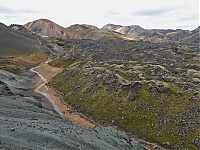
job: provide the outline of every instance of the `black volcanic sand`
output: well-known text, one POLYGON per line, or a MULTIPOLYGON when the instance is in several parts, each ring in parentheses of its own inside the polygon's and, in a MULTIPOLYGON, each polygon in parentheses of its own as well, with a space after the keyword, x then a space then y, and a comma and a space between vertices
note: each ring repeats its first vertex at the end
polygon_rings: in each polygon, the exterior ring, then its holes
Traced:
POLYGON ((31 95, 30 83, 31 83, 30 79, 33 79, 34 75, 28 72, 26 75, 26 79, 6 71, 0 70, 0 149, 44 149, 58 149, 56 150, 65 149, 71 149, 69 150, 78 149, 99 149, 114 150, 118 149, 122 150, 124 149, 143 150, 139 143, 132 138, 128 137, 125 133, 113 127, 83 127, 72 124, 69 120, 61 118, 50 106, 47 101, 41 100, 41 98, 31 95))

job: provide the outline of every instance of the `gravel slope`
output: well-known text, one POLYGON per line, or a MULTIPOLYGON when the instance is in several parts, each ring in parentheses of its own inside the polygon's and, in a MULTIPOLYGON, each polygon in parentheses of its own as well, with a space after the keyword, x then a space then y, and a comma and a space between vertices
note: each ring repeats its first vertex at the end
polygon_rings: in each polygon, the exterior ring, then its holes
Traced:
MULTIPOLYGON (((10 88, 4 82, 0 82, 0 145, 0 149, 38 149, 42 150, 51 149, 63 150, 70 149, 70 150, 77 149, 107 149, 114 150, 118 149, 122 150, 125 149, 142 150, 143 148, 133 139, 128 137, 125 133, 120 131, 115 128, 111 127, 94 127, 96 128, 88 127, 84 127, 78 126, 73 124, 69 121, 60 117, 56 112, 49 108, 48 104, 44 101, 37 97, 24 95, 24 94, 18 94, 11 92, 10 88)), ((16 85, 11 87, 14 89, 22 81, 26 82, 20 77, 15 75, 12 82, 16 85)), ((11 79, 13 74, 8 74, 7 74, 11 79)), ((5 75, 4 78, 1 78, 0 81, 5 80, 5 75)), ((21 87, 22 92, 24 87, 21 87)))

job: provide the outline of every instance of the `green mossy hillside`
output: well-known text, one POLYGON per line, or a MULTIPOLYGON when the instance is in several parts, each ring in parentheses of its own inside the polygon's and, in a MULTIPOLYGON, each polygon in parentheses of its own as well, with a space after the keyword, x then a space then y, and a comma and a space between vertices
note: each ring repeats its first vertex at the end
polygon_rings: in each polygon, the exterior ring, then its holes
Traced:
MULTIPOLYGON (((112 124, 128 132, 146 140, 149 141, 158 143, 167 147, 180 148, 187 147, 197 149, 197 148, 193 143, 194 139, 198 137, 199 132, 198 119, 198 109, 197 105, 199 106, 197 99, 192 101, 189 100, 192 95, 188 92, 183 91, 179 85, 167 82, 152 80, 146 81, 134 80, 134 76, 138 76, 138 73, 133 74, 133 78, 128 80, 113 71, 109 70, 109 67, 103 66, 99 68, 99 64, 92 65, 90 64, 77 63, 76 65, 72 65, 63 72, 55 77, 54 78, 51 83, 57 90, 61 92, 65 101, 75 109, 88 116, 92 117, 92 119, 104 125, 112 124)), ((116 64, 115 68, 119 68, 116 64)))
POLYGON ((6 70, 14 73, 20 74, 24 72, 24 69, 29 69, 34 66, 36 66, 45 61, 46 59, 47 61, 48 55, 45 53, 38 53, 36 54, 24 55, 16 57, 1 58, 0 61, 0 69, 6 70))

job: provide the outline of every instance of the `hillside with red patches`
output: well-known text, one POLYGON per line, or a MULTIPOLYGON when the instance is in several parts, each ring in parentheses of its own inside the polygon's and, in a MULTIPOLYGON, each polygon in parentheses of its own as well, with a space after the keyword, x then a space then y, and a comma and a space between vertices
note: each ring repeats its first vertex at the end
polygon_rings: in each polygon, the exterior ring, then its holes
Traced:
POLYGON ((30 22, 24 25, 25 28, 29 30, 34 32, 43 36, 54 37, 65 38, 69 39, 73 38, 74 39, 78 38, 78 36, 75 32, 67 30, 63 27, 55 23, 54 22, 47 19, 38 19, 40 20, 36 20, 32 22, 30 22))

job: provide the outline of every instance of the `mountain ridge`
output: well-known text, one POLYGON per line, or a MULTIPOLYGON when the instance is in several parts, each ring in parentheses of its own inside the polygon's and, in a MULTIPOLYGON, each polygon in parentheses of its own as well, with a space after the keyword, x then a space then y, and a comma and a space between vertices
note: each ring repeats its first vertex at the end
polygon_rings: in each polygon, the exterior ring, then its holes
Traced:
POLYGON ((171 41, 184 42, 199 43, 199 27, 195 29, 190 31, 189 30, 175 29, 177 30, 171 29, 145 29, 138 25, 133 25, 127 26, 117 25, 109 23, 110 24, 105 25, 101 28, 96 27, 96 26, 85 24, 74 24, 68 27, 63 27, 56 23, 50 20, 46 19, 39 19, 28 23, 24 25, 25 28, 42 36, 47 37, 53 37, 67 39, 92 39, 96 40, 100 39, 121 39, 123 40, 131 38, 132 39, 148 41, 153 42, 167 42, 171 41), (120 33, 122 35, 117 35, 116 33, 120 33), (111 31, 109 32, 106 31, 111 31))
POLYGON ((129 37, 134 38, 140 40, 155 42, 172 41, 186 42, 189 41, 194 43, 198 43, 199 41, 199 27, 196 28, 196 29, 189 31, 190 30, 176 29, 177 30, 171 29, 145 29, 138 25, 123 26, 112 24, 108 24, 104 26, 100 29, 107 30, 109 30, 118 32, 123 34, 129 37), (194 39, 190 40, 188 40, 192 38, 194 39))

